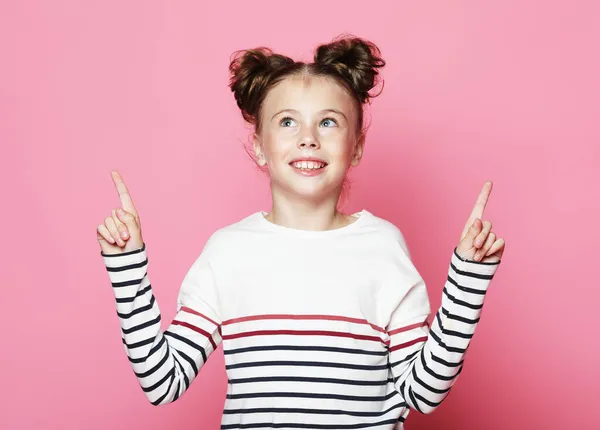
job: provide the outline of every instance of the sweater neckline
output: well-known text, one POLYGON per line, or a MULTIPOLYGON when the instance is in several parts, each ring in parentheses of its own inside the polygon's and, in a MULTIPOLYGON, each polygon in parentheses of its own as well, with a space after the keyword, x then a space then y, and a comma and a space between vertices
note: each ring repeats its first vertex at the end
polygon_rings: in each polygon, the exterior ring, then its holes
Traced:
POLYGON ((267 212, 263 211, 256 212, 255 216, 260 224, 265 228, 272 231, 299 236, 326 237, 342 234, 356 230, 363 223, 370 213, 367 210, 363 209, 362 210, 349 215, 357 219, 351 223, 341 227, 328 230, 311 230, 299 229, 276 224, 266 219, 267 212))

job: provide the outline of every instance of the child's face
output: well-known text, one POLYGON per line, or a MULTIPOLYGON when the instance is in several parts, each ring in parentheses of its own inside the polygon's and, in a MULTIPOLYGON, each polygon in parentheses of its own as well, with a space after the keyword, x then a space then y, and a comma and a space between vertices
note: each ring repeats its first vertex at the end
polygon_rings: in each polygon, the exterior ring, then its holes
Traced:
POLYGON ((260 134, 255 135, 254 149, 260 164, 267 166, 270 174, 272 192, 291 194, 316 201, 331 198, 337 200, 346 174, 350 166, 356 166, 360 160, 364 144, 364 138, 357 128, 357 114, 354 101, 347 92, 329 77, 308 78, 295 76, 286 78, 270 90, 263 103, 261 117, 262 121, 260 134), (313 159, 317 163, 303 162, 296 162, 303 159, 313 159))

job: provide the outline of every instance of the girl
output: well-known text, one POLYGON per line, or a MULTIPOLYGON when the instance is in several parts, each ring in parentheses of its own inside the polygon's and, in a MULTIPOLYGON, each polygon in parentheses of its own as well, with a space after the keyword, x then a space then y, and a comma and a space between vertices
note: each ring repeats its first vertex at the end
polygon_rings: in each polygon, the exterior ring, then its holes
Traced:
POLYGON ((179 292, 176 316, 164 333, 160 328, 161 318, 148 275, 148 260, 139 217, 126 186, 117 172, 111 174, 122 203, 97 229, 103 259, 112 285, 126 353, 145 394, 153 406, 176 401, 188 388, 212 352, 222 343, 229 384, 220 428, 401 429, 410 409, 430 414, 445 399, 463 367, 463 359, 479 319, 484 298, 505 247, 491 230, 491 221, 481 221, 492 183, 486 181, 451 259, 440 308, 430 328, 425 320, 431 312, 425 283, 412 262, 402 233, 397 227, 366 210, 348 215, 336 209, 348 170, 360 162, 364 148, 363 107, 384 63, 375 44, 348 36, 317 48, 313 63, 297 62, 264 48, 239 52, 230 65, 232 90, 243 117, 254 126, 253 152, 257 163, 269 173, 273 208, 268 212, 259 211, 213 233, 184 278, 179 292))

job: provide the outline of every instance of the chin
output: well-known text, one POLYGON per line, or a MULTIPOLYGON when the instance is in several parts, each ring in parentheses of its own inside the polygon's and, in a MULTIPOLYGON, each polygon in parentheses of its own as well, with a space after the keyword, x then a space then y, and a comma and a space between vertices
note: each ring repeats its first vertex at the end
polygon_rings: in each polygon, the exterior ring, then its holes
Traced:
MULTIPOLYGON (((330 170, 317 175, 307 176, 302 175, 295 172, 288 172, 284 170, 271 175, 271 187, 277 189, 286 194, 308 200, 321 201, 330 198, 335 198, 337 192, 341 190, 343 179, 343 171, 340 175, 332 174, 337 172, 330 170)), ((328 166, 329 170, 332 167, 328 166)))
POLYGON ((336 198, 336 187, 331 184, 306 183, 300 183, 296 182, 288 182, 282 187, 280 187, 282 191, 306 200, 315 201, 322 201, 331 198, 336 198))

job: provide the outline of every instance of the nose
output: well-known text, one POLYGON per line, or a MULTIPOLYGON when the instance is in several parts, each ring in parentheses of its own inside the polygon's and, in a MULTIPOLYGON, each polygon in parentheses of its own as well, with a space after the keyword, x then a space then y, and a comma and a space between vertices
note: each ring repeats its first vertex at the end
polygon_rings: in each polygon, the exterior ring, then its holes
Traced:
POLYGON ((318 140, 314 137, 312 133, 305 133, 301 138, 298 143, 298 145, 297 145, 299 149, 308 149, 306 148, 314 149, 318 149, 320 148, 320 144, 318 140))

